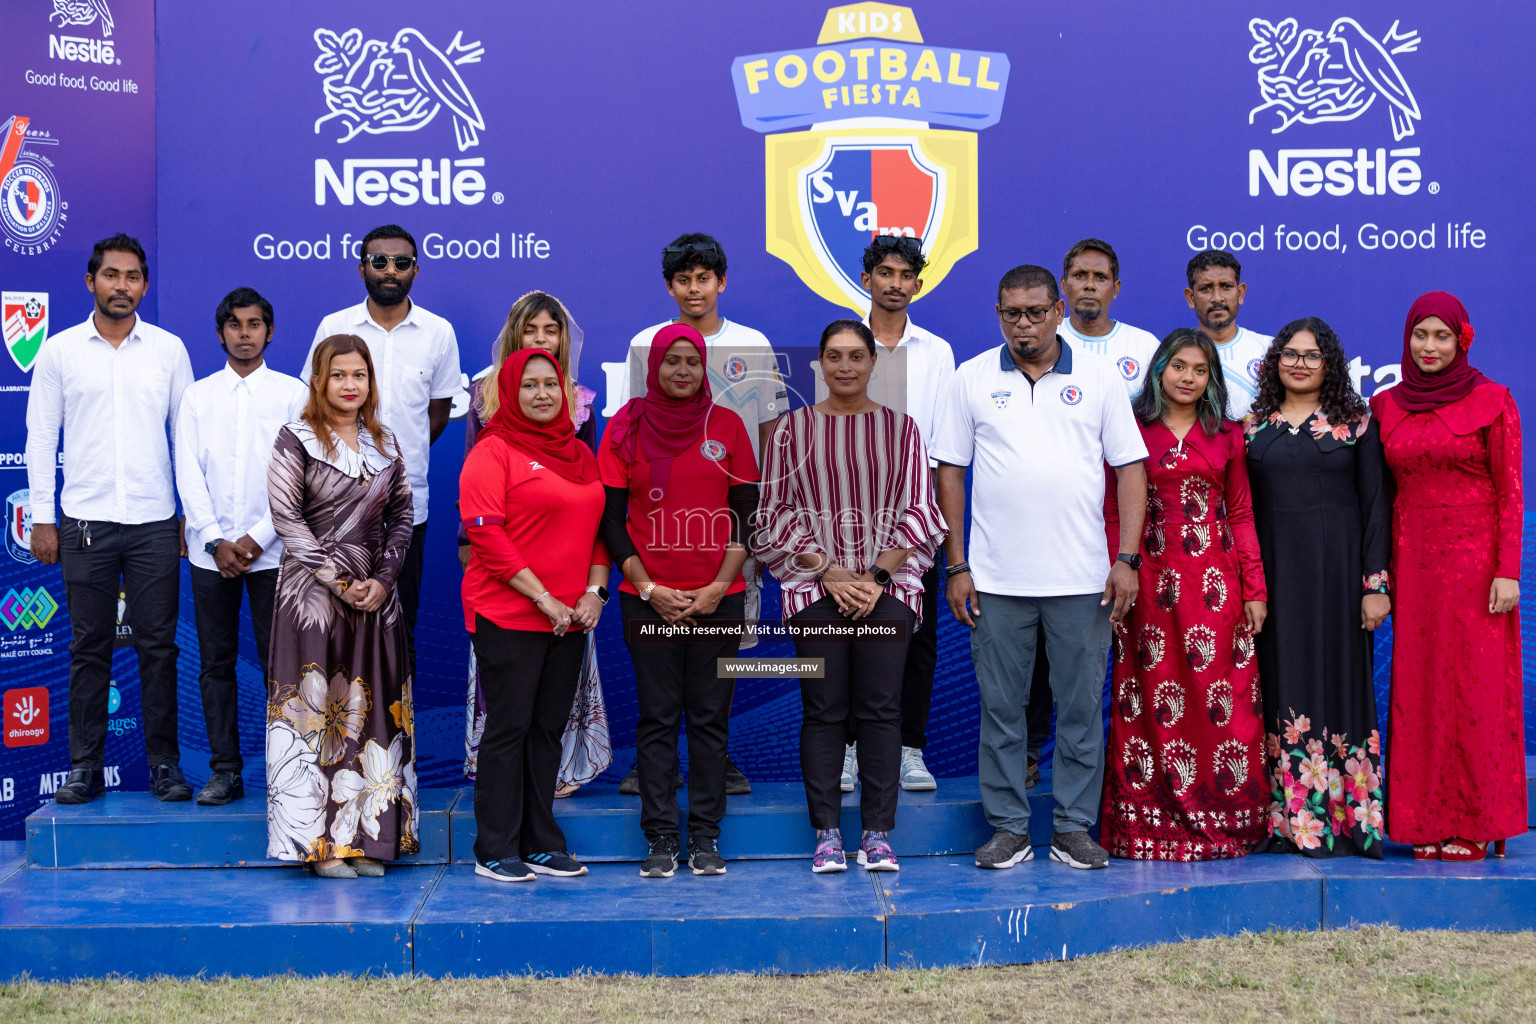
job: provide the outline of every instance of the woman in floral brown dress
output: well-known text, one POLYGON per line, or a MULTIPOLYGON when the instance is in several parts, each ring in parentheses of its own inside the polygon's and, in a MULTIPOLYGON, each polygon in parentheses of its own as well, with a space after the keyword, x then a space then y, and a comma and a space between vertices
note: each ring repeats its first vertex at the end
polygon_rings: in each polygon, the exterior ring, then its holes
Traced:
POLYGON ((273 524, 284 543, 271 639, 267 740, 269 857, 311 863, 319 876, 344 878, 383 874, 382 862, 418 850, 412 689, 402 615, 394 584, 412 536, 412 499, 405 471, 393 439, 378 422, 373 366, 366 343, 353 335, 327 337, 314 351, 309 400, 301 418, 278 432, 268 478, 273 524))

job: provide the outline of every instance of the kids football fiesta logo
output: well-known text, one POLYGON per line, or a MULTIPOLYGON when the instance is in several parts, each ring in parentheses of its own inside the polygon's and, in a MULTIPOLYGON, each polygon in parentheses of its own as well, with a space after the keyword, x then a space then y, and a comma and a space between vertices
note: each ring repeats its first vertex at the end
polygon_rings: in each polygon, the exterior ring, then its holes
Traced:
POLYGON ((738 57, 731 68, 743 125, 768 135, 765 139, 767 250, 790 265, 805 284, 828 301, 865 313, 871 299, 860 283, 863 250, 881 234, 921 237, 927 260, 923 296, 932 292, 958 260, 978 247, 977 131, 999 121, 1010 67, 1006 54, 925 45, 911 8, 880 3, 862 3, 829 9, 815 48, 738 57), (934 123, 971 129, 959 132, 929 128, 934 123), (782 129, 802 126, 810 130, 786 132, 782 129))

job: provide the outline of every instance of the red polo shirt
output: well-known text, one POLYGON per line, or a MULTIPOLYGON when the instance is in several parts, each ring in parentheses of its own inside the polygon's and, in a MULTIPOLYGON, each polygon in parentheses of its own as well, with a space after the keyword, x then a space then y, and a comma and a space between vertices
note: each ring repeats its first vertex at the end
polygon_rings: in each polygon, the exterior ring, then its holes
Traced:
POLYGON ((507 582, 518 572, 529 567, 553 596, 572 607, 586 590, 590 565, 608 565, 610 557, 597 535, 604 504, 603 484, 597 479, 587 484, 575 484, 498 437, 477 442, 466 457, 460 475, 460 512, 473 549, 461 589, 467 630, 474 633, 477 614, 506 629, 545 632, 553 631, 549 619, 507 582))
MULTIPOLYGON (((666 491, 660 502, 652 499, 650 462, 638 453, 632 464, 618 452, 618 430, 607 429, 597 457, 602 485, 627 488, 629 495, 627 530, 652 581, 679 590, 693 590, 714 582, 732 532, 727 500, 728 488, 738 484, 759 482, 759 474, 749 436, 738 414, 715 405, 699 438, 673 459, 666 491)), ((740 573, 726 590, 731 595, 746 589, 740 573)), ((619 588, 626 593, 638 593, 626 578, 619 588)))

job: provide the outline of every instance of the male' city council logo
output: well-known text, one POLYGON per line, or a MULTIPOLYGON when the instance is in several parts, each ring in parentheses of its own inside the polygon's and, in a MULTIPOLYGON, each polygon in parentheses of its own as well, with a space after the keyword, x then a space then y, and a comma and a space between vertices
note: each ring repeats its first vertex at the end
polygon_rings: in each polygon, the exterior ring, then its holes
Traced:
POLYGON ((1117 361, 1117 365, 1124 379, 1129 380, 1134 380, 1139 370, 1139 362, 1133 358, 1128 356, 1123 356, 1117 361))
POLYGON ((114 26, 114 19, 106 0, 52 0, 53 10, 48 18, 61 29, 73 26, 87 26, 99 20, 103 37, 111 37, 114 26))
POLYGON ((3 335, 6 348, 22 372, 29 372, 48 334, 48 294, 41 292, 2 292, 0 296, 0 321, 3 325, 3 335))
POLYGON ((11 631, 45 628, 60 607, 44 587, 19 590, 11 588, 0 601, 0 622, 11 631))
POLYGON ((1250 125, 1261 112, 1272 111, 1280 120, 1271 133, 1280 133, 1295 123, 1311 124, 1352 120, 1364 114, 1380 97, 1387 106, 1395 141, 1415 134, 1415 121, 1423 118, 1412 92, 1394 60, 1394 55, 1416 51, 1420 41, 1417 31, 1400 34, 1397 20, 1379 41, 1368 34, 1353 18, 1341 17, 1325 32, 1315 29, 1299 30, 1297 20, 1290 17, 1276 24, 1257 18, 1248 23, 1256 43, 1249 51, 1249 61, 1260 66, 1256 76, 1263 103, 1249 112, 1250 125))
POLYGON ((417 131, 429 124, 444 105, 450 110, 459 151, 478 145, 485 122, 456 66, 479 62, 485 51, 480 42, 464 43, 460 31, 444 51, 437 48, 415 28, 402 28, 389 44, 377 39, 365 39, 357 27, 340 34, 321 28, 313 33, 320 52, 313 66, 324 77, 323 90, 330 112, 315 122, 316 134, 327 121, 340 118, 345 131, 337 141, 343 143, 364 132, 374 134, 417 131))
POLYGON ((921 237, 928 262, 922 296, 930 294, 958 260, 978 247, 977 131, 999 121, 1010 66, 1005 54, 925 45, 911 8, 867 1, 828 10, 815 48, 737 57, 731 69, 743 125, 768 135, 765 139, 767 251, 788 263, 807 286, 828 301, 865 312, 871 299, 861 285, 862 253, 876 235, 921 237), (873 118, 907 122, 879 127, 846 126, 873 118), (970 130, 931 130, 933 122, 970 130), (809 131, 782 131, 806 125, 809 131))
POLYGON ((1063 403, 1069 406, 1074 406, 1080 403, 1083 397, 1083 393, 1080 388, 1074 385, 1067 385, 1060 391, 1060 397, 1063 403))

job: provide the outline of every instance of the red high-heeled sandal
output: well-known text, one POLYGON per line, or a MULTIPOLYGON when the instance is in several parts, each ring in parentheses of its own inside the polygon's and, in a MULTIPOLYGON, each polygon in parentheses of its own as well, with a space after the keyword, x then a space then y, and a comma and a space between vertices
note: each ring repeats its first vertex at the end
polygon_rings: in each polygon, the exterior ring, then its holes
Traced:
POLYGON ((1413 846, 1413 856, 1416 861, 1441 860, 1441 843, 1432 843, 1430 844, 1417 844, 1413 846))
POLYGON ((1479 842, 1454 837, 1441 845, 1441 857, 1442 861, 1459 862, 1476 862, 1484 860, 1487 855, 1489 843, 1485 841, 1479 842))

